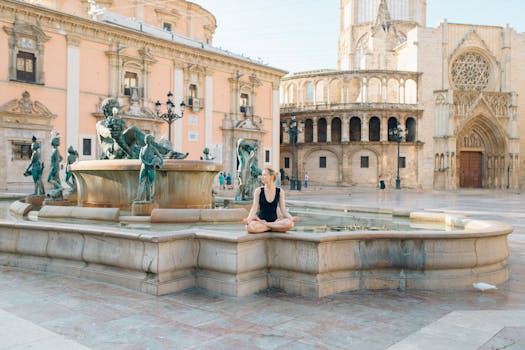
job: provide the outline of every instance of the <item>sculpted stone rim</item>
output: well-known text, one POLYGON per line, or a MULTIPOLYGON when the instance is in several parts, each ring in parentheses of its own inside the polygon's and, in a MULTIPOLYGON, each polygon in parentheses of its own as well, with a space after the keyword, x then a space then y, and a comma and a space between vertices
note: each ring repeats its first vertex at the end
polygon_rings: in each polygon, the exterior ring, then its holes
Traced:
MULTIPOLYGON (((81 161, 71 165, 71 171, 109 170, 117 171, 122 170, 139 170, 141 165, 141 161, 137 159, 120 159, 118 160, 95 160, 81 161)), ((164 166, 157 170, 161 171, 166 170, 179 170, 183 169, 187 171, 195 170, 196 171, 218 171, 222 170, 222 164, 211 161, 188 160, 164 159, 164 166)))
POLYGON ((196 228, 174 231, 124 230, 120 227, 105 227, 57 222, 16 222, 0 220, 0 265, 19 267, 58 273, 63 273, 110 283, 156 295, 164 295, 197 286, 212 291, 234 296, 246 296, 271 287, 282 289, 289 293, 313 297, 321 297, 347 291, 366 289, 460 289, 471 288, 473 283, 481 280, 493 284, 503 283, 509 279, 507 235, 512 232, 512 227, 504 223, 469 219, 461 216, 423 213, 415 216, 435 220, 439 217, 443 224, 450 222, 461 230, 450 232, 409 232, 403 231, 327 233, 247 234, 239 223, 239 230, 216 230, 196 228))

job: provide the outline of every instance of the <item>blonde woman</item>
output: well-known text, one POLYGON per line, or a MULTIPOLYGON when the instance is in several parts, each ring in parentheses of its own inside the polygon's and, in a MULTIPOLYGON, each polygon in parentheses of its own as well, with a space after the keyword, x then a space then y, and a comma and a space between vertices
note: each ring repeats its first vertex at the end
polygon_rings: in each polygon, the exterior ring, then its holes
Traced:
POLYGON ((255 189, 253 203, 250 212, 247 218, 243 219, 243 222, 246 226, 247 233, 259 233, 268 231, 281 232, 285 232, 291 229, 298 218, 290 215, 286 209, 285 204, 285 195, 283 190, 275 185, 277 176, 277 172, 270 168, 265 168, 262 173, 261 178, 263 186, 255 189), (277 218, 277 207, 278 205, 283 217, 277 218))

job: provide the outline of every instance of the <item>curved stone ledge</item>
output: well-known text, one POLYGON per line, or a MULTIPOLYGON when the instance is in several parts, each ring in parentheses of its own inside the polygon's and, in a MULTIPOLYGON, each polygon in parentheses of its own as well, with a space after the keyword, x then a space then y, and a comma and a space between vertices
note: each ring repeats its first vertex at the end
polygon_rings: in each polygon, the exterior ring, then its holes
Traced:
POLYGON ((33 209, 33 205, 29 203, 27 203, 17 200, 10 205, 9 210, 11 213, 20 216, 25 216, 33 209))
POLYGON ((462 217, 439 215, 431 219, 463 225, 464 230, 445 232, 395 232, 375 232, 300 233, 247 235, 239 224, 239 231, 227 232, 198 229, 179 231, 156 232, 39 222, 0 222, 0 264, 66 274, 108 282, 157 295, 171 293, 195 286, 234 296, 245 296, 270 287, 280 288, 290 293, 318 297, 359 289, 407 288, 412 289, 446 289, 469 288, 473 282, 482 281, 498 285, 508 279, 507 259, 508 255, 507 237, 512 231, 511 227, 500 222, 472 220, 462 217))

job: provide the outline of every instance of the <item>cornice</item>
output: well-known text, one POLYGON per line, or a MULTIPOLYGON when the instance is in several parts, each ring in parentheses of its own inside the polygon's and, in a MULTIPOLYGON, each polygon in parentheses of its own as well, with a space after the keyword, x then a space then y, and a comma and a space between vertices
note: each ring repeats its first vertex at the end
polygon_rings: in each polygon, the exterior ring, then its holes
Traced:
POLYGON ((128 29, 105 23, 95 21, 35 5, 14 0, 1 0, 0 5, 0 12, 4 20, 14 22, 16 18, 30 24, 38 25, 47 31, 62 34, 77 35, 88 40, 110 45, 116 41, 128 47, 149 48, 152 55, 168 58, 178 57, 182 61, 189 63, 198 60, 211 69, 221 70, 231 72, 238 70, 248 71, 265 80, 273 80, 285 75, 286 71, 271 67, 222 55, 217 53, 201 50, 170 41, 157 38, 128 29))

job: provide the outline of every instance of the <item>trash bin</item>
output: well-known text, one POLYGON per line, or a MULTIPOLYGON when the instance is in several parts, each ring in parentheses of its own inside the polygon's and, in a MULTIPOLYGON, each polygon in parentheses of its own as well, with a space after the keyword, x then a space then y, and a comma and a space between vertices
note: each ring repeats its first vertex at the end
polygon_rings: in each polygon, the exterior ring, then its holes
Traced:
POLYGON ((302 181, 298 180, 296 182, 296 189, 300 191, 301 189, 301 182, 302 181))

